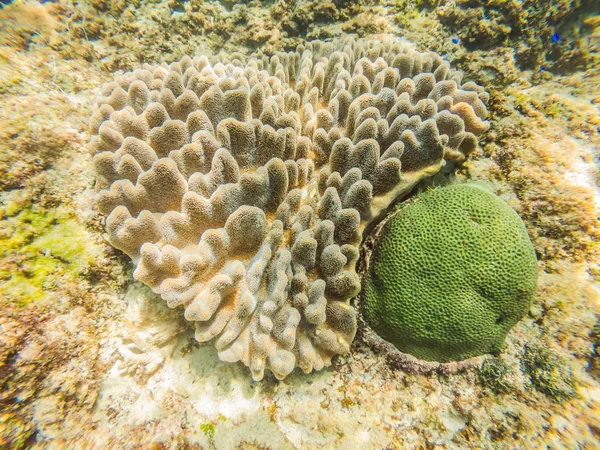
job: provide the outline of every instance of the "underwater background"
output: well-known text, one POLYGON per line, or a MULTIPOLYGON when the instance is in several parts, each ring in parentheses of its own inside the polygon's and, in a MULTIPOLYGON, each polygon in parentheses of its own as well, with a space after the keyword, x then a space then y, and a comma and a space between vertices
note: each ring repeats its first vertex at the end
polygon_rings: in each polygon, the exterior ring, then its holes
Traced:
POLYGON ((138 0, 61 1, 2 1, 0 18, 0 448, 264 449, 512 448, 600 449, 600 288, 599 229, 600 99, 600 4, 595 0, 448 0, 278 1, 138 0), (133 279, 131 259, 108 243, 104 216, 98 210, 88 124, 101 89, 118 73, 137 69, 144 63, 171 63, 185 56, 289 51, 306 42, 344 37, 398 36, 413 42, 417 51, 434 51, 488 92, 489 130, 479 138, 479 147, 446 176, 453 183, 484 181, 523 218, 538 260, 538 286, 529 312, 509 333, 502 351, 458 370, 421 372, 401 367, 359 334, 347 354, 334 357, 332 366, 306 375, 297 369, 280 382, 269 373, 256 383, 245 366, 221 361, 213 344, 195 342, 193 328, 148 287, 133 279))

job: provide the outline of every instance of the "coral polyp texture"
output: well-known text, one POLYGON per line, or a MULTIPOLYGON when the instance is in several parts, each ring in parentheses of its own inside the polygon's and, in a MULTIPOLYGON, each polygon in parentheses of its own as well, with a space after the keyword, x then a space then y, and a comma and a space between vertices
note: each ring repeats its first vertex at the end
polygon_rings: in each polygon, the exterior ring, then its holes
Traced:
POLYGON ((240 54, 187 57, 170 65, 150 66, 120 75, 102 89, 90 122, 100 212, 107 215, 106 226, 111 244, 131 256, 136 267, 133 277, 147 284, 172 307, 184 307, 186 319, 194 323, 197 341, 214 340, 220 359, 232 362, 242 361, 260 381, 267 367, 281 380, 297 366, 307 373, 330 364, 333 356, 348 352, 356 330, 356 315, 348 301, 360 291, 360 282, 354 268, 364 228, 423 178, 437 173, 446 160, 461 160, 478 146, 476 136, 487 129, 487 92, 472 82, 461 84, 461 73, 451 70, 438 54, 416 52, 410 44, 387 37, 369 40, 342 39, 332 42, 311 42, 288 53, 246 56, 240 54))
POLYGON ((537 264, 536 255, 523 221, 505 202, 477 184, 463 184, 429 191, 419 195, 396 213, 389 216, 377 234, 364 279, 361 304, 366 322, 375 332, 400 350, 422 360, 441 362, 456 361, 501 350, 508 331, 528 312, 537 284, 537 264))

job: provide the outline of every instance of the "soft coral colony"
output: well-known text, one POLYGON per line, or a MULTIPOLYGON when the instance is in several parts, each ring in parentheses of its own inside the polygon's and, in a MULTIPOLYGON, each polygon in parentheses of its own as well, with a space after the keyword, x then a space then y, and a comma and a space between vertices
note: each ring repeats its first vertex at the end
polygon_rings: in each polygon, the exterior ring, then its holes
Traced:
POLYGON ((211 59, 201 56, 127 72, 103 87, 90 123, 100 211, 107 216, 106 226, 111 244, 130 255, 136 267, 134 277, 148 285, 172 307, 183 306, 186 319, 194 323, 198 341, 214 340, 220 359, 231 362, 242 361, 259 381, 268 368, 281 380, 297 367, 308 373, 330 364, 333 356, 348 352, 356 331, 356 314, 349 302, 361 289, 355 268, 364 227, 377 220, 393 202, 405 196, 419 180, 437 173, 447 160, 462 160, 477 147, 477 137, 490 126, 486 121, 488 93, 472 82, 462 84, 462 74, 454 70, 437 54, 416 52, 410 44, 391 37, 361 40, 346 37, 329 43, 317 41, 271 56, 219 55, 211 59))

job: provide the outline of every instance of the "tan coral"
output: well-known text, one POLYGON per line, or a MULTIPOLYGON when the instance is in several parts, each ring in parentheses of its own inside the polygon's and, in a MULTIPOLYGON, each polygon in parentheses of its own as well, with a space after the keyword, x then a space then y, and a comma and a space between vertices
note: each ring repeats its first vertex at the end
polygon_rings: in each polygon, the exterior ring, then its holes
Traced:
POLYGON ((129 255, 137 266, 133 275, 163 297, 170 307, 184 306, 186 319, 195 323, 198 341, 214 340, 221 360, 242 361, 259 381, 268 367, 281 380, 297 366, 307 373, 330 364, 333 356, 348 352, 356 330, 356 314, 348 302, 361 288, 354 268, 364 228, 424 177, 437 173, 446 159, 461 160, 478 145, 475 136, 487 129, 487 94, 474 83, 461 84, 462 77, 436 54, 415 52, 408 43, 387 37, 377 40, 344 39, 329 43, 314 41, 291 52, 249 57, 240 54, 190 58, 169 65, 149 66, 120 76, 103 88, 90 121, 100 211, 107 215, 107 230, 112 244, 129 255))

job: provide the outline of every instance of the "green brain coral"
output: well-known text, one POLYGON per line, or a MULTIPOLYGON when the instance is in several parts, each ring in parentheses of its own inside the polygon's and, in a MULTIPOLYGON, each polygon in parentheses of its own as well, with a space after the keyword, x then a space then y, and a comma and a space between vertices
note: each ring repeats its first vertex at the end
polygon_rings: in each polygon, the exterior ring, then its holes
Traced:
POLYGON ((492 193, 475 184, 462 184, 429 191, 420 195, 389 218, 378 234, 363 281, 362 306, 366 322, 378 335, 396 346, 400 351, 428 361, 447 362, 456 361, 500 350, 509 331, 528 310, 536 287, 537 275, 536 256, 524 224, 516 212, 492 193))

